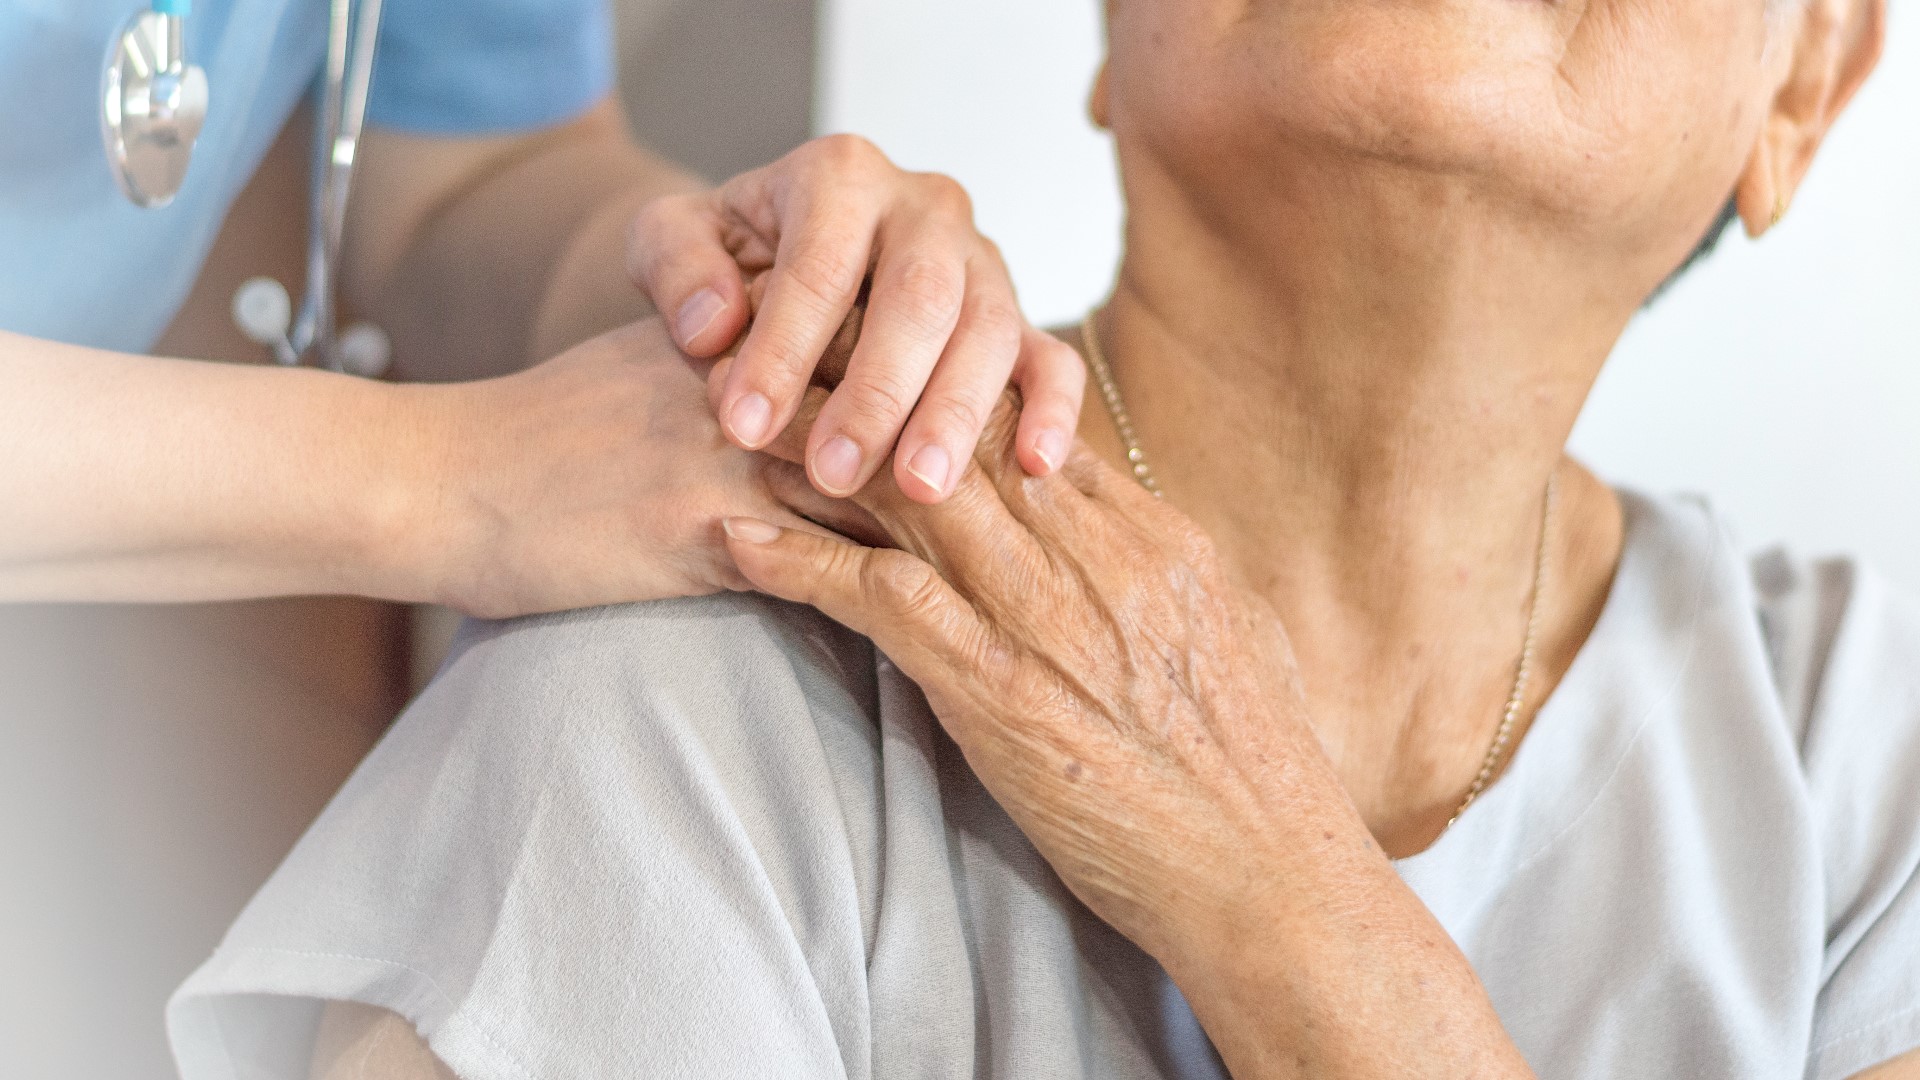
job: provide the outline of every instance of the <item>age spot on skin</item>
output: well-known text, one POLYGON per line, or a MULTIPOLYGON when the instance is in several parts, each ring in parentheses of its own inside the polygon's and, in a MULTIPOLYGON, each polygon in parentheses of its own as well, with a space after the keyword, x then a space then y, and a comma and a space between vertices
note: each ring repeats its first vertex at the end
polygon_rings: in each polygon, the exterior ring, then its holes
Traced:
POLYGON ((1077 781, 1082 775, 1084 770, 1082 764, 1077 761, 1069 761, 1064 768, 1064 774, 1066 778, 1071 781, 1077 781))

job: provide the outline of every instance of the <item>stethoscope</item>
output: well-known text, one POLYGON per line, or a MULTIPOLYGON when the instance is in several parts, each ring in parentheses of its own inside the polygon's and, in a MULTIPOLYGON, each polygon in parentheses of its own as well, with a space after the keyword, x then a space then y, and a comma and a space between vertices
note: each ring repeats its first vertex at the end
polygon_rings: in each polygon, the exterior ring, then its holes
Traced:
MULTIPOLYGON (((391 359, 388 339, 378 328, 362 323, 338 332, 335 296, 345 213, 364 119, 383 0, 330 0, 328 47, 318 104, 305 290, 297 314, 284 285, 265 277, 243 283, 233 300, 234 321, 248 338, 269 349, 277 362, 293 367, 310 358, 330 369, 372 377, 384 373, 391 359)), ((209 91, 205 70, 187 58, 184 31, 192 0, 151 0, 151 8, 134 13, 115 34, 103 68, 101 121, 106 153, 122 192, 138 207, 159 209, 171 203, 180 190, 207 113, 209 91)))

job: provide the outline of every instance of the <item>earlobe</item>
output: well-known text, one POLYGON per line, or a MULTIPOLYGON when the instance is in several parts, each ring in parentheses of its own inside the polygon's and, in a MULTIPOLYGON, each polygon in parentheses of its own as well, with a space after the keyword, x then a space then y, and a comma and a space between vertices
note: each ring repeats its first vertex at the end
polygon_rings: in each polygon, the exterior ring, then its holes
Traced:
POLYGON ((1096 74, 1088 104, 1089 117, 1094 125, 1103 130, 1110 130, 1109 95, 1109 64, 1104 59, 1096 74))
POLYGON ((1774 166, 1776 155, 1773 149, 1774 126, 1770 121, 1760 137, 1735 192, 1736 207, 1748 237, 1757 240, 1778 223, 1784 215, 1788 199, 1774 166))
POLYGON ((1810 0, 1802 11, 1790 67, 1771 104, 1749 162, 1736 190, 1737 207, 1749 237, 1757 238, 1781 222, 1831 126, 1876 66, 1885 45, 1886 0, 1810 0))

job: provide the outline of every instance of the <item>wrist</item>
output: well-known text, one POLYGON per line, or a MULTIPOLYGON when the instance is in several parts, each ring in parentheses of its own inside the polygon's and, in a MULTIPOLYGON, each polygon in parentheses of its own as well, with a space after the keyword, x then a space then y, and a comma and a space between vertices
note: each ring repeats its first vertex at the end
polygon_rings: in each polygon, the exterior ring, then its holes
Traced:
POLYGON ((354 578, 346 591, 406 603, 442 603, 452 591, 446 570, 456 559, 464 529, 455 519, 451 480, 457 471, 450 455, 455 444, 451 387, 355 382, 354 393, 364 395, 363 426, 344 481, 350 488, 344 520, 348 534, 340 539, 354 578))
POLYGON ((1184 995, 1236 1078, 1297 1077, 1518 1077, 1528 1075, 1468 961, 1421 900, 1405 885, 1339 787, 1310 782, 1321 774, 1309 771, 1290 798, 1289 826, 1243 860, 1236 889, 1206 893, 1208 902, 1184 912, 1154 953, 1184 995))
POLYGON ((1381 858, 1383 873, 1333 873, 1295 881, 1261 906, 1234 916, 1163 962, 1236 1078, 1378 1078, 1403 1076, 1520 1078, 1531 1075, 1506 1033, 1474 971, 1442 927, 1381 858))

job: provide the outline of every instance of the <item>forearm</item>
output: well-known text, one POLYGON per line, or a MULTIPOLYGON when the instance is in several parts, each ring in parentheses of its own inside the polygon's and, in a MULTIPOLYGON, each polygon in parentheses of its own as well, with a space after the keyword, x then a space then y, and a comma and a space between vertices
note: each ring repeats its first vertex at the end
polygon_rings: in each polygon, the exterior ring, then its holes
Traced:
POLYGON ((652 197, 698 187, 698 181, 632 143, 618 108, 608 101, 572 123, 536 135, 450 141, 382 132, 369 133, 355 207, 350 214, 344 285, 353 308, 389 332, 402 377, 429 380, 467 379, 517 370, 613 327, 650 314, 649 305, 624 272, 625 234, 634 212, 652 197))
POLYGON ((0 334, 0 554, 0 601, 196 601, 272 595, 353 593, 398 599, 419 599, 396 540, 408 533, 410 473, 429 449, 429 435, 395 408, 394 388, 324 373, 134 357, 0 334))
POLYGON ((1328 813, 1307 812, 1298 835, 1322 839, 1303 844, 1260 873, 1264 887, 1230 912, 1190 920, 1197 929, 1165 961, 1237 1080, 1310 1077, 1319 1080, 1378 1080, 1406 1077, 1507 1079, 1532 1076, 1498 1019, 1475 973, 1436 919, 1399 879, 1356 817, 1332 805, 1341 796, 1330 791, 1328 813))

